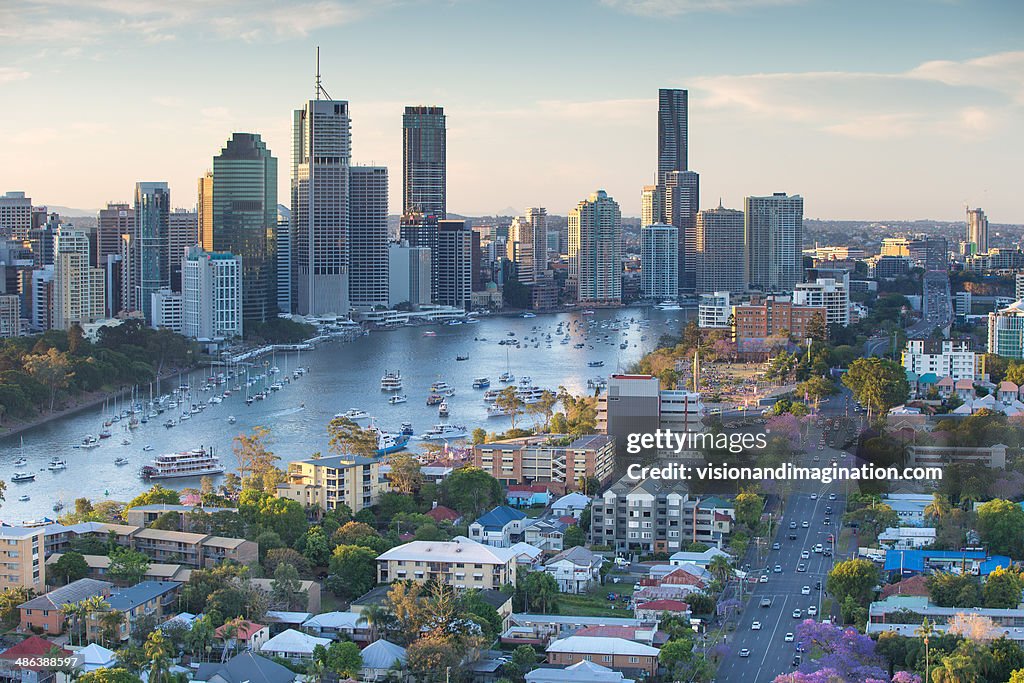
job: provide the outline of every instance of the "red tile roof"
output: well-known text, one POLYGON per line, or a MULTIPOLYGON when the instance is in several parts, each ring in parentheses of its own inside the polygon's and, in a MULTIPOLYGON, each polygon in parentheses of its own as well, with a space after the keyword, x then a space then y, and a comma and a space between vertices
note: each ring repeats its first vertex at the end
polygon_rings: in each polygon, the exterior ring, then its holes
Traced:
POLYGON ((915 596, 929 596, 926 584, 927 580, 925 576, 917 575, 884 587, 880 595, 883 600, 892 595, 915 596))
MULTIPOLYGON (((252 622, 243 622, 237 625, 237 633, 236 638, 243 641, 247 640, 253 635, 264 628, 266 628, 264 625, 252 622)), ((223 634, 226 624, 215 629, 215 635, 218 637, 223 637, 223 634)))
POLYGON ((641 604, 636 607, 637 610, 651 610, 673 612, 685 612, 689 610, 688 604, 682 601, 667 599, 660 599, 641 604))
POLYGON ((558 518, 559 521, 564 523, 568 525, 574 525, 578 524, 578 520, 574 517, 570 515, 566 515, 568 516, 563 516, 558 518))
POLYGON ((546 493, 549 491, 549 487, 545 484, 534 484, 532 485, 511 485, 507 487, 508 492, 513 493, 527 492, 536 493, 546 493))
MULTIPOLYGON (((0 658, 11 660, 16 660, 20 658, 35 657, 41 657, 47 655, 56 647, 62 656, 72 654, 67 650, 61 648, 55 643, 39 636, 31 636, 1 653, 0 658)), ((21 668, 40 671, 40 667, 22 666, 21 668)))
POLYGON ((425 513, 426 515, 439 522, 444 521, 449 521, 453 522, 459 519, 462 516, 457 512, 445 506, 439 505, 425 513))

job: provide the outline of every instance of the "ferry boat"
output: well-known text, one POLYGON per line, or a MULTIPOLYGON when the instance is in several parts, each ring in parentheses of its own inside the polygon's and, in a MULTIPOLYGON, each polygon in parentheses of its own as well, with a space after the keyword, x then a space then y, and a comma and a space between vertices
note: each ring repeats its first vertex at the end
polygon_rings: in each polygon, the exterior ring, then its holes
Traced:
POLYGON ((472 385, 474 389, 485 389, 490 386, 490 382, 489 378, 485 377, 481 377, 479 378, 475 378, 472 385))
POLYGON ((449 416, 449 410, 448 405, 446 401, 442 400, 442 401, 439 405, 439 413, 438 411, 439 417, 445 418, 449 416))
POLYGON ((490 403, 495 401, 500 394, 499 390, 486 390, 483 396, 483 401, 490 403))
POLYGON ((345 418, 357 423, 370 420, 371 416, 363 410, 354 408, 343 413, 339 413, 334 416, 336 418, 345 418))
POLYGON ((157 456, 150 465, 144 466, 140 472, 143 479, 167 479, 213 475, 223 473, 226 469, 212 451, 202 447, 186 451, 165 454, 157 456))
POLYGON ((422 434, 418 438, 424 441, 442 441, 460 439, 464 439, 469 435, 465 427, 445 424, 438 424, 422 434))
POLYGON ((381 380, 380 387, 382 391, 400 391, 403 385, 400 372, 394 372, 386 371, 381 380))
POLYGON ((11 479, 12 482, 27 482, 34 481, 35 477, 35 473, 20 471, 22 472, 15 472, 11 479))
POLYGON ((413 425, 409 422, 403 422, 400 428, 400 435, 410 436, 414 435, 413 425))
POLYGON ((407 402, 407 395, 397 395, 391 396, 388 400, 389 404, 395 405, 407 402))

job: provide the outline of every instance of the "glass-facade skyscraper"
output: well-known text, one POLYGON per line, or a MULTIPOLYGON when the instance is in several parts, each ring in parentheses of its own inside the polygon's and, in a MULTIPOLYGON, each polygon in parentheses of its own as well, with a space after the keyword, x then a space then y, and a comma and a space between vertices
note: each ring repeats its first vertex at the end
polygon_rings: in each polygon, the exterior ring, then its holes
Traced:
POLYGON ((213 158, 213 195, 212 200, 213 252, 230 253, 242 259, 242 313, 244 319, 264 321, 273 315, 277 308, 276 268, 277 196, 277 161, 258 133, 234 133, 219 155, 213 158))
POLYGON ((688 91, 681 89, 659 89, 658 134, 658 183, 664 184, 668 173, 675 171, 688 171, 688 143, 687 130, 688 108, 688 91))
POLYGON ((407 106, 403 118, 403 213, 416 212, 442 220, 446 217, 446 123, 443 107, 433 106, 407 106))
POLYGON ((387 168, 380 166, 351 166, 350 171, 349 226, 350 260, 349 281, 350 306, 368 308, 388 305, 389 292, 388 219, 388 179, 387 168))
POLYGON ((137 182, 135 190, 135 231, 133 269, 136 276, 132 278, 135 293, 134 300, 130 302, 130 308, 142 311, 147 325, 153 322, 151 296, 159 290, 170 286, 169 251, 169 232, 170 192, 167 182, 137 182))

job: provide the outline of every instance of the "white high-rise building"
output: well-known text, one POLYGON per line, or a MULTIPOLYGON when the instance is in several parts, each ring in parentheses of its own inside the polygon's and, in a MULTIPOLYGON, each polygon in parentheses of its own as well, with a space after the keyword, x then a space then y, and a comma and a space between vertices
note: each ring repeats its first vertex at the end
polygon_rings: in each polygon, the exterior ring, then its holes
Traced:
POLYGON ((388 222, 388 170, 381 166, 352 166, 350 170, 349 189, 349 248, 350 254, 349 277, 349 297, 351 307, 367 309, 376 306, 387 306, 389 295, 388 222))
POLYGON ((52 314, 54 291, 55 265, 46 265, 31 271, 31 303, 29 323, 33 331, 41 332, 51 329, 53 323, 52 314))
POLYGON ((350 122, 348 101, 314 99, 307 102, 303 109, 294 111, 293 130, 293 159, 291 188, 292 230, 292 267, 294 310, 298 315, 317 315, 330 313, 347 315, 349 311, 349 206, 350 122))
POLYGON ((32 227, 32 199, 26 197, 24 192, 7 192, 0 197, 0 234, 8 233, 13 240, 24 241, 29 239, 29 233, 32 227))
POLYGON ((103 269, 91 267, 91 249, 87 233, 67 226, 61 226, 57 231, 55 238, 54 291, 52 317, 52 328, 67 330, 73 323, 85 324, 103 318, 105 305, 105 283, 103 269))
POLYGON ((603 190, 599 190, 577 205, 568 216, 568 231, 569 281, 574 283, 577 291, 577 300, 581 303, 608 305, 620 304, 622 295, 622 229, 619 205, 603 190))
POLYGON ((696 290, 700 294, 722 291, 741 293, 745 291, 747 282, 746 259, 744 243, 744 212, 721 207, 701 211, 697 214, 695 244, 696 290))
POLYGON ((703 328, 728 328, 731 312, 730 293, 726 291, 716 291, 716 292, 701 294, 699 299, 698 310, 698 327, 703 328))
POLYGON ((21 306, 21 298, 16 294, 0 294, 0 339, 20 336, 22 331, 22 322, 20 314, 21 306))
POLYGON ((542 207, 531 207, 526 209, 524 216, 514 218, 510 227, 506 244, 507 258, 517 264, 518 281, 525 285, 534 285, 542 278, 547 266, 547 210, 542 207))
POLYGON ((242 303, 242 258, 229 253, 208 253, 197 246, 189 249, 183 261, 182 270, 183 289, 182 296, 182 333, 189 338, 211 340, 241 337, 243 332, 242 303))
POLYGON ((824 307, 826 311, 826 324, 846 326, 850 323, 850 308, 849 291, 844 282, 829 278, 819 278, 814 282, 797 284, 793 292, 793 303, 797 305, 808 306, 824 307))
POLYGON ((678 229, 674 225, 655 223, 656 224, 641 226, 640 236, 641 258, 641 293, 644 298, 662 300, 676 298, 678 290, 678 229))
POLYGON ((277 218, 275 242, 277 253, 276 271, 277 305, 279 313, 292 314, 292 283, 291 270, 292 264, 291 211, 280 203, 277 207, 277 218))
POLYGON ((151 307, 153 314, 153 320, 151 326, 155 329, 164 329, 181 334, 183 327, 183 295, 179 292, 175 292, 169 289, 162 289, 151 294, 151 307))
POLYGON ((966 240, 968 247, 968 253, 986 253, 989 251, 988 242, 989 222, 983 210, 979 208, 967 209, 967 229, 966 240))
POLYGON ((431 251, 428 247, 412 246, 406 241, 388 244, 389 266, 389 308, 406 303, 414 307, 430 304, 432 287, 431 278, 431 251))
POLYGON ((1010 358, 1020 359, 1024 358, 1024 302, 1019 299, 1009 306, 988 314, 987 324, 988 330, 988 336, 987 349, 988 353, 1010 358))
POLYGON ((775 193, 771 196, 751 196, 745 198, 745 234, 748 262, 749 287, 760 291, 788 293, 803 279, 803 199, 799 195, 789 196, 785 193, 775 193))
POLYGON ((908 339, 902 355, 902 364, 905 369, 920 375, 933 372, 938 378, 949 376, 955 381, 962 379, 975 379, 978 374, 978 359, 970 339, 908 339))

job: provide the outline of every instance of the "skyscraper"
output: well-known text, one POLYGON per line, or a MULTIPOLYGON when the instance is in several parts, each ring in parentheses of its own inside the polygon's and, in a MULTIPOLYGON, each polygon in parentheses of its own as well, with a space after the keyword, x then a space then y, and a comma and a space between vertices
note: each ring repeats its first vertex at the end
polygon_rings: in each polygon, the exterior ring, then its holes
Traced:
POLYGON ((676 298, 678 289, 678 229, 672 225, 660 223, 642 226, 640 232, 641 260, 641 293, 644 298, 662 300, 676 298))
POLYGON ((568 232, 569 280, 576 284, 578 302, 597 304, 620 304, 622 294, 622 231, 619 205, 603 190, 599 190, 582 201, 570 213, 568 219, 568 232))
POLYGON ((506 254, 509 260, 516 264, 518 281, 525 285, 533 285, 542 277, 547 266, 547 247, 546 243, 547 227, 547 210, 542 207, 526 208, 525 216, 513 218, 506 244, 506 254))
POLYGON ((54 286, 54 300, 52 316, 52 327, 65 330, 75 323, 88 323, 103 317, 105 304, 103 270, 92 266, 91 259, 91 246, 86 232, 62 225, 56 232, 55 243, 54 286))
POLYGON ((8 233, 12 239, 21 240, 27 240, 32 226, 32 202, 31 198, 26 197, 24 192, 7 192, 0 197, 0 233, 8 233))
POLYGON ((436 298, 434 303, 470 310, 472 295, 472 233, 463 220, 440 220, 437 225, 437 248, 431 259, 437 262, 436 275, 436 298))
POLYGON ((696 289, 699 294, 727 291, 731 293, 740 293, 745 291, 747 284, 747 263, 744 238, 744 215, 741 211, 720 207, 701 211, 697 214, 695 242, 696 289))
POLYGON ((198 243, 205 251, 213 251, 213 171, 208 171, 198 179, 198 243))
POLYGON ((446 122, 443 107, 433 106, 407 106, 403 116, 403 213, 416 212, 434 216, 440 220, 446 218, 446 122))
POLYGON ((691 293, 695 291, 696 276, 695 271, 695 239, 696 218, 699 207, 699 175, 693 171, 671 171, 666 174, 662 194, 664 206, 662 221, 676 227, 678 231, 678 268, 679 278, 678 287, 680 292, 691 293))
POLYGON ((967 230, 966 241, 968 244, 969 253, 986 253, 989 251, 988 244, 988 220, 984 212, 981 208, 967 209, 967 230), (970 245, 974 245, 972 249, 970 245))
MULTIPOLYGON (((349 211, 350 116, 348 101, 325 99, 314 99, 307 102, 303 109, 294 111, 293 128, 293 162, 291 187, 293 282, 294 312, 300 315, 316 315, 330 313, 346 315, 349 309, 348 277, 349 267, 348 231, 349 211)), ((320 86, 318 77, 317 97, 326 94, 320 86)))
POLYGON ((376 166, 351 166, 350 171, 349 230, 350 256, 349 285, 350 304, 354 307, 369 308, 388 305, 389 293, 388 222, 388 176, 386 167, 376 166))
POLYGON ((659 89, 658 133, 658 184, 665 184, 667 174, 673 171, 688 171, 688 141, 687 137, 688 101, 688 91, 681 89, 664 89, 659 89))
POLYGON ((198 234, 198 212, 189 209, 177 208, 170 212, 168 218, 169 231, 168 244, 168 265, 171 291, 179 293, 183 290, 181 277, 182 259, 186 249, 196 245, 199 241, 198 234))
POLYGON ((98 213, 97 224, 97 266, 104 267, 110 255, 119 255, 122 235, 130 233, 134 228, 134 211, 128 203, 108 203, 105 209, 101 209, 98 213))
POLYGON ((644 186, 642 190, 641 205, 641 226, 664 222, 666 219, 663 214, 664 210, 664 186, 659 185, 652 185, 644 186))
POLYGON ((430 302, 437 302, 438 262, 437 256, 438 240, 438 219, 433 215, 428 215, 417 212, 405 212, 400 218, 400 239, 411 247, 424 247, 430 250, 431 285, 430 302))
POLYGON ((797 283, 803 281, 803 230, 802 226, 803 200, 799 195, 789 196, 785 192, 761 197, 745 197, 745 233, 749 287, 766 292, 791 292, 797 283))
POLYGON ((182 334, 195 339, 235 338, 243 335, 243 263, 239 257, 229 253, 209 253, 194 245, 183 254, 182 277, 183 281, 182 300, 182 334))
POLYGON ((277 220, 275 236, 275 244, 277 252, 277 274, 276 278, 277 288, 277 306, 280 313, 292 314, 292 277, 291 273, 292 261, 291 212, 285 205, 277 204, 277 220))
POLYGON ((137 182, 135 193, 135 204, 134 257, 130 263, 136 274, 131 278, 135 288, 131 310, 142 310, 146 324, 152 324, 151 296, 154 292, 170 286, 169 255, 169 227, 170 197, 169 188, 166 182, 137 182))
POLYGON ((234 133, 219 155, 213 158, 213 253, 231 253, 242 260, 242 314, 245 319, 263 321, 273 316, 277 308, 276 270, 277 182, 277 161, 258 133, 234 133))

